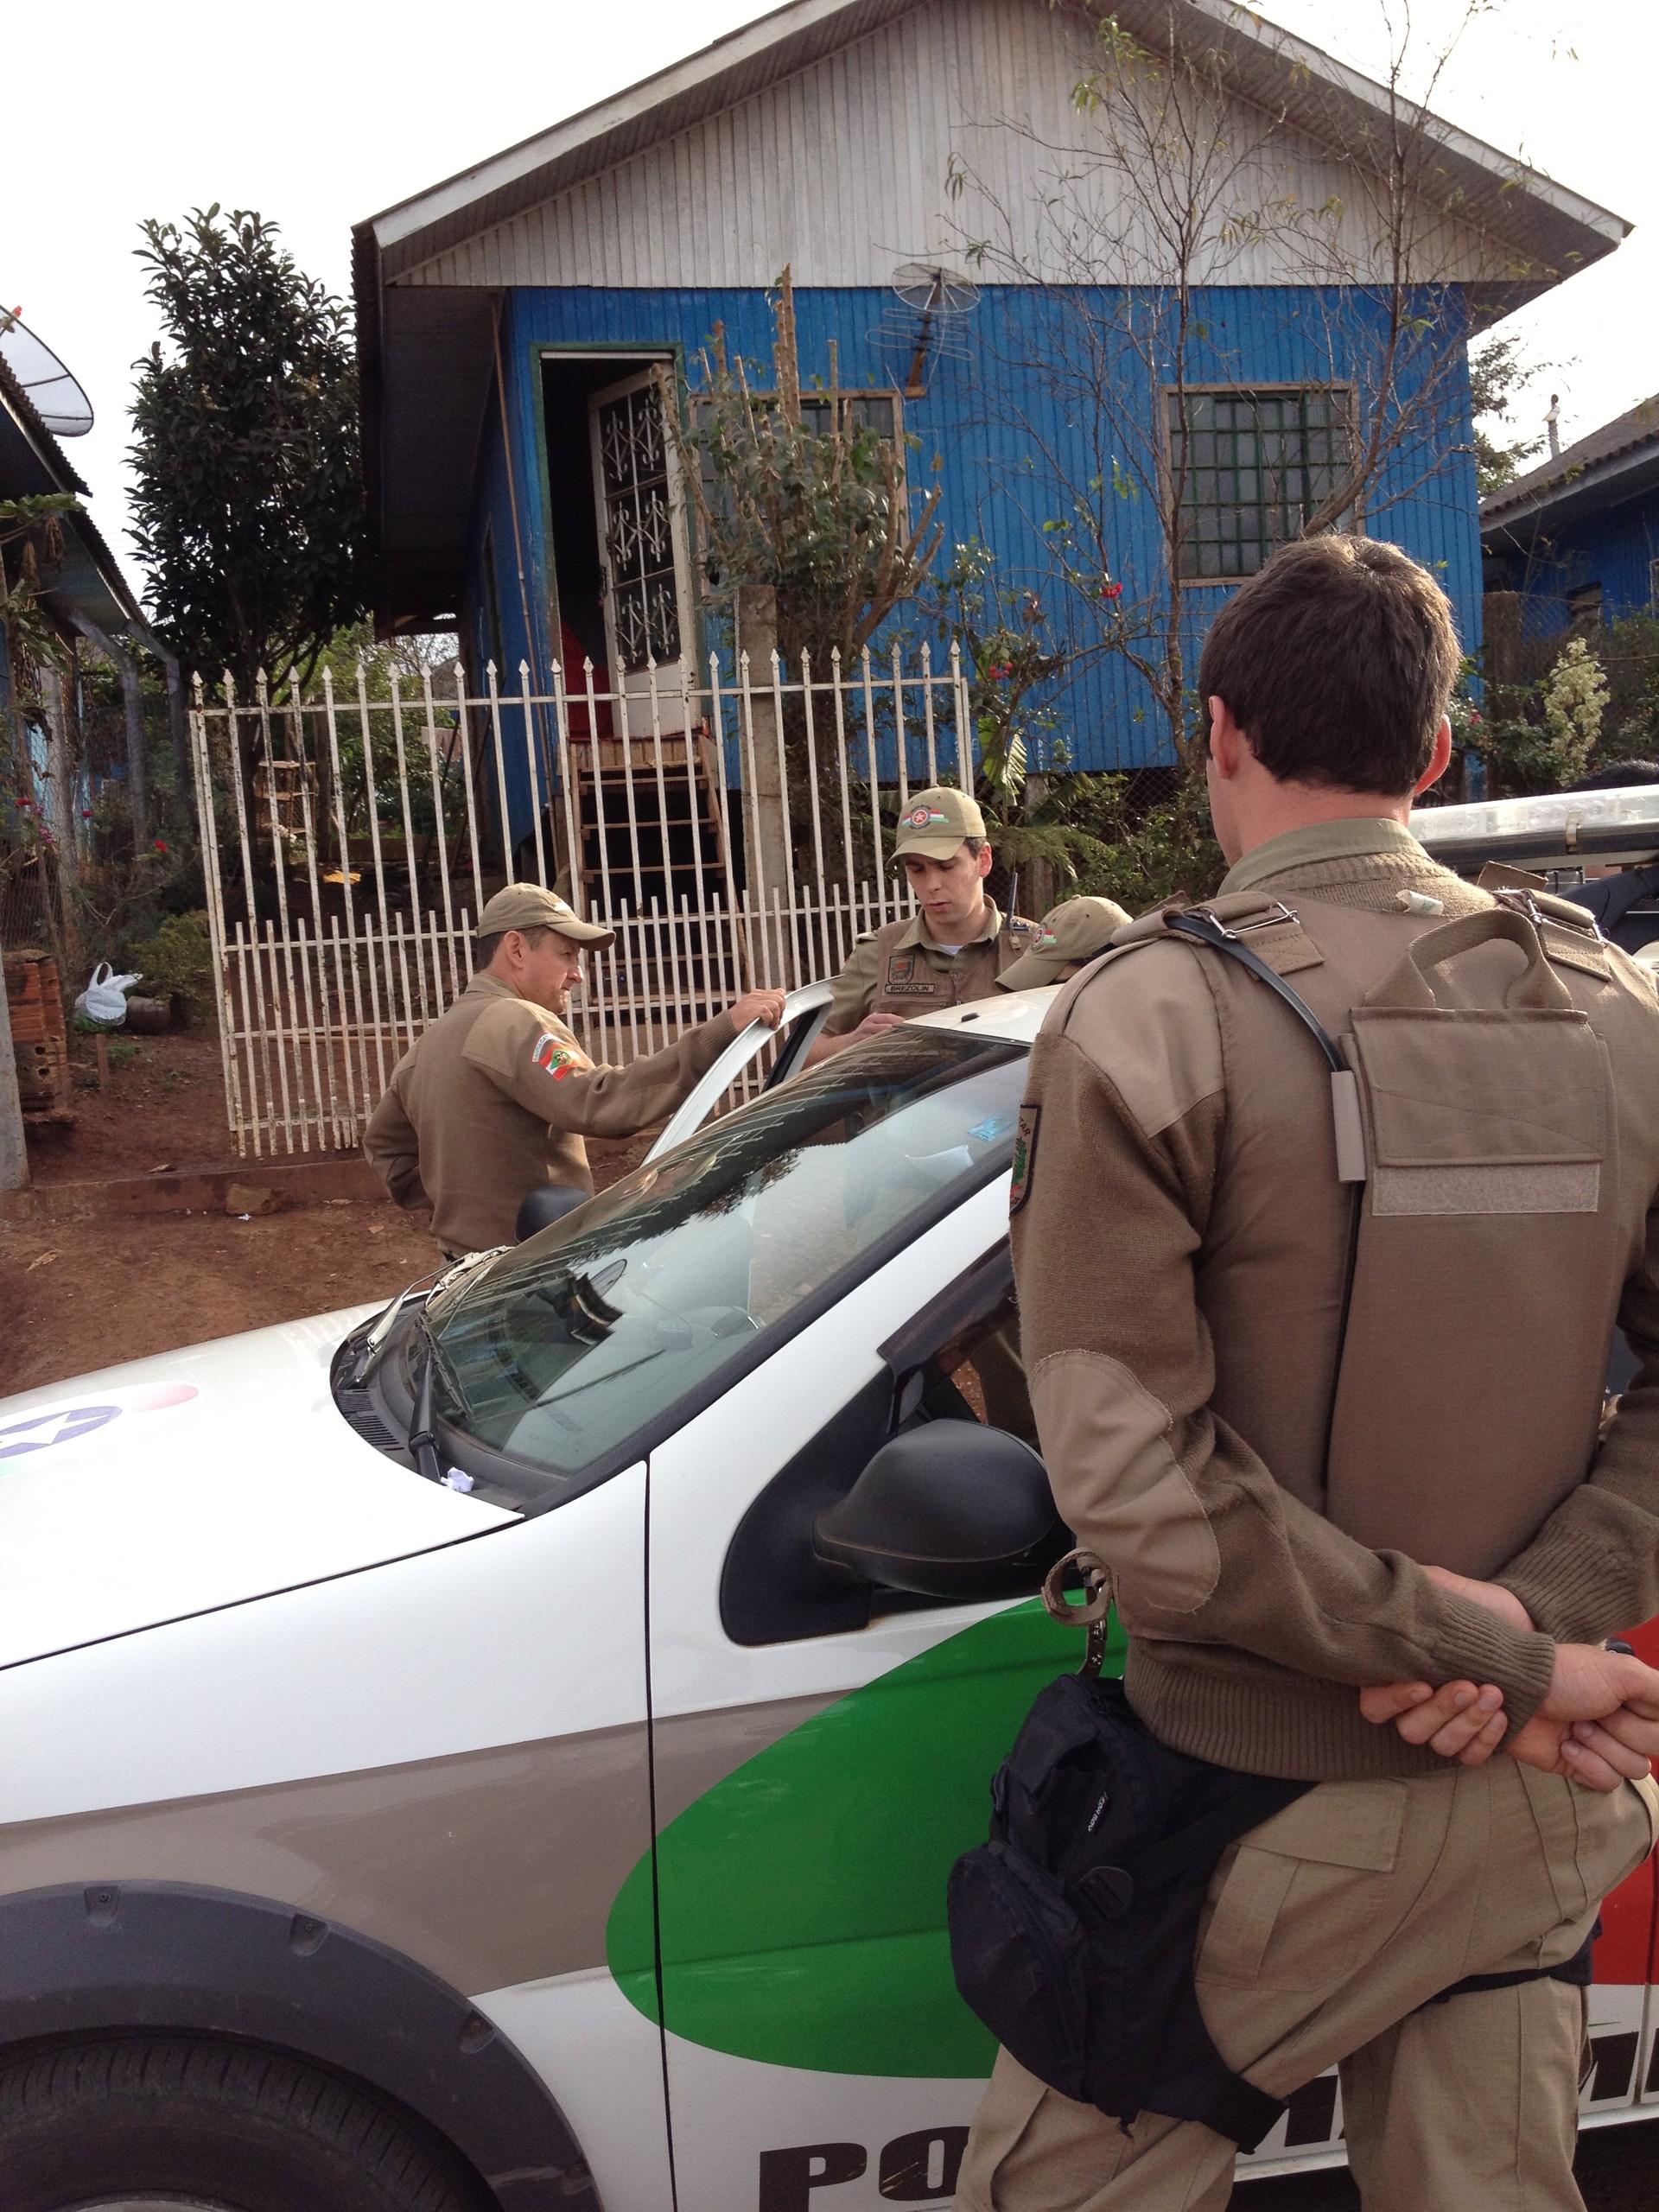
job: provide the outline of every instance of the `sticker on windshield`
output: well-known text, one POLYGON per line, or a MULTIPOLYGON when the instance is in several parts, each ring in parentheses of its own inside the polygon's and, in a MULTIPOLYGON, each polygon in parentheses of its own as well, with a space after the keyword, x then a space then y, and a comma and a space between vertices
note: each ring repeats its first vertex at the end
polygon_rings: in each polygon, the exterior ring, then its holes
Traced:
POLYGON ((532 1065, 550 1074, 555 1081, 563 1080, 571 1073, 586 1069, 591 1065, 578 1049, 549 1033, 542 1033, 531 1052, 532 1065))
POLYGON ((1020 1110, 1013 1157, 1010 1196, 1010 1214, 1018 1213, 1029 1196, 1038 1135, 1040 1109, 1038 1105, 1023 1105, 1020 1110))

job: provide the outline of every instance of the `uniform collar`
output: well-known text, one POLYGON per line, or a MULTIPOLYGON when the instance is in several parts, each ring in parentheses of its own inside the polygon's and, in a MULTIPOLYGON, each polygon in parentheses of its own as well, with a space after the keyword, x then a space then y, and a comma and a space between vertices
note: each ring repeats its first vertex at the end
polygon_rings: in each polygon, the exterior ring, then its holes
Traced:
POLYGON ((1281 874, 1329 861, 1377 855, 1426 856, 1419 841, 1400 823, 1382 817, 1350 817, 1307 825, 1277 836, 1255 847, 1230 868, 1219 887, 1222 894, 1249 890, 1281 874))
POLYGON ((475 995, 485 997, 517 998, 519 995, 500 979, 480 969, 474 972, 467 987, 466 995, 475 995))
POLYGON ((505 999, 526 1005, 546 1024, 554 1025, 569 1034, 566 1018, 526 999, 499 978, 480 970, 473 976, 463 995, 477 995, 484 998, 505 999))
MULTIPOLYGON (((897 950, 914 946, 950 957, 928 932, 924 915, 918 911, 898 941, 897 950)), ((969 945, 994 940, 1003 927, 1003 918, 994 902, 987 900, 987 919, 973 938, 965 941, 959 950, 967 950, 969 945)))

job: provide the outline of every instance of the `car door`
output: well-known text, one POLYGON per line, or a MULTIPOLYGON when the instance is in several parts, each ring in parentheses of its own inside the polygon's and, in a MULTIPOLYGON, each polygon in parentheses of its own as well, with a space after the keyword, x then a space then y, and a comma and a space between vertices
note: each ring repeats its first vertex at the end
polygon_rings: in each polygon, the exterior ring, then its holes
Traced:
POLYGON ((769 1089, 800 1070, 827 1017, 833 993, 830 982, 817 982, 787 993, 783 1017, 776 1033, 758 1022, 750 1024, 733 1040, 683 1101, 657 1137, 645 1158, 652 1161, 691 1135, 714 1113, 732 1087, 764 1052, 775 1046, 776 1054, 763 1086, 769 1089))
POLYGON ((966 1346, 990 1370, 989 1334, 1009 1313, 1005 1175, 967 1200, 652 1454, 649 1484, 649 1627, 657 1847, 612 1914, 613 1971, 656 1946, 679 2212, 806 2212, 810 2202, 855 2211, 948 2198, 994 2046, 954 1993, 943 1923, 944 1878, 953 1858, 984 1834, 989 1782, 1038 1687, 1082 1656, 1082 1633, 1053 1626, 1036 1599, 965 1606, 907 1600, 870 1616, 868 1595, 814 1581, 806 1532, 816 1505, 843 1492, 898 1420, 974 1417, 997 1384, 961 1357, 966 1346))

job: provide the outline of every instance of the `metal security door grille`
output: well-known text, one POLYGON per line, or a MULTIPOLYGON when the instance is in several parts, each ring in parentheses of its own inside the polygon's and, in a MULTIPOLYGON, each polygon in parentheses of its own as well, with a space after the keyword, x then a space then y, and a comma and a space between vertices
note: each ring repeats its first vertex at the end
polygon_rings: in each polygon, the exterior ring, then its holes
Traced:
POLYGON ((631 676, 653 664, 667 668, 679 658, 682 650, 679 558, 672 465, 653 372, 647 372, 594 396, 590 403, 596 483, 607 580, 606 619, 614 670, 631 676))
POLYGON ((704 683, 683 660, 600 687, 595 669, 552 667, 550 688, 537 690, 522 664, 516 690, 504 691, 491 664, 480 691, 429 677, 336 690, 326 670, 321 696, 197 696, 190 725, 230 1126, 242 1154, 354 1147, 398 1058, 470 980, 475 914, 504 879, 499 823, 512 822, 518 878, 572 884, 577 906, 616 931, 615 944, 591 959, 571 1022, 594 1058, 619 1064, 676 1040, 754 982, 794 987, 835 974, 860 935, 912 909, 892 860, 893 826, 913 787, 945 779, 972 788, 977 765, 968 684, 956 647, 937 671, 925 645, 912 668, 863 652, 855 664, 709 660, 704 683), (762 835, 761 817, 782 792, 788 836, 762 835), (614 740, 625 708, 645 735, 614 740))

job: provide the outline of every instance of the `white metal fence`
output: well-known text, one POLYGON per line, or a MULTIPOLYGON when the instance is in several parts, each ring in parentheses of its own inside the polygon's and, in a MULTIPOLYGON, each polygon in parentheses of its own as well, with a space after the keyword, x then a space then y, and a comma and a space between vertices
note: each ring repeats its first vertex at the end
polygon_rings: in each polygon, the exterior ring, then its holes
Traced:
POLYGON ((591 665, 573 683, 556 664, 550 690, 501 690, 493 665, 481 696, 430 677, 339 690, 327 674, 317 695, 195 696, 191 729, 230 1125, 242 1154, 353 1147, 400 1054, 468 982, 478 909, 506 879, 563 883, 578 910, 616 930, 614 945, 594 957, 571 1022, 595 1059, 623 1060, 676 1039, 753 983, 801 984, 835 973, 860 933, 911 909, 891 862, 892 826, 914 786, 944 780, 972 787, 976 760, 966 681, 954 645, 944 667, 861 656, 855 667, 751 669, 745 655, 728 681, 711 658, 705 683, 687 665, 630 675, 620 691, 596 690, 591 665))

